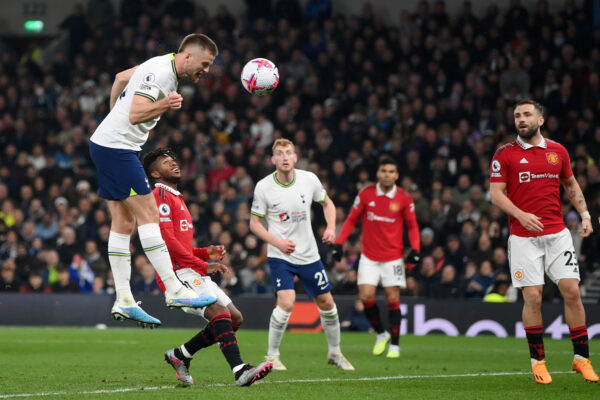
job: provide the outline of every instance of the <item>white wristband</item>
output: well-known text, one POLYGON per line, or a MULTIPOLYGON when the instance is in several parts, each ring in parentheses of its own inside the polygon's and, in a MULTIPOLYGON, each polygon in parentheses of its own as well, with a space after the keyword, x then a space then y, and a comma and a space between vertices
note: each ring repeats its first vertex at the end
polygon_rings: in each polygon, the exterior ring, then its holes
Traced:
POLYGON ((582 212, 580 215, 582 219, 591 219, 591 215, 590 215, 589 211, 585 210, 587 211, 582 212))

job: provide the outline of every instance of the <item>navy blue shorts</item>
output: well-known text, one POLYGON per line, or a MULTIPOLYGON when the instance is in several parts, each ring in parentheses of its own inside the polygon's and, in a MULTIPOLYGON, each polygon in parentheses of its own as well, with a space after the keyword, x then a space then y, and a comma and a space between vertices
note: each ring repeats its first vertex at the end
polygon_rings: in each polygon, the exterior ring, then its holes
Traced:
POLYGON ((143 195, 151 193, 151 189, 144 170, 139 158, 139 153, 133 150, 117 149, 109 148, 90 142, 90 155, 97 169, 98 177, 99 191, 98 195, 102 198, 109 200, 118 200, 137 195, 143 195))
POLYGON ((273 286, 276 291, 290 289, 294 289, 294 276, 298 275, 305 290, 309 297, 313 298, 317 295, 332 291, 332 286, 328 279, 323 263, 319 260, 313 263, 304 265, 299 265, 290 263, 282 259, 276 258, 268 258, 273 286))

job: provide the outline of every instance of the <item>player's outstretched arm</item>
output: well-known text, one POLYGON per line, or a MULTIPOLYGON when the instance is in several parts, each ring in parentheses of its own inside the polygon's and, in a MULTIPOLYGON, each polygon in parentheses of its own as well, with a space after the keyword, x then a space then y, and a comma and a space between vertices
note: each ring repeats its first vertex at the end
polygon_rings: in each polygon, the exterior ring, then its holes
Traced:
POLYGON ((517 207, 508 197, 505 192, 506 188, 506 182, 491 182, 490 186, 491 202, 507 214, 517 219, 523 227, 532 232, 543 232, 544 227, 540 220, 541 218, 536 216, 533 214, 525 212, 517 207))
POLYGON ((295 249, 296 244, 290 239, 280 239, 276 237, 272 234, 268 232, 263 225, 260 217, 251 213, 249 227, 252 232, 262 240, 276 247, 284 253, 290 255, 295 249))
POLYGON ((133 97, 129 117, 129 122, 133 125, 151 120, 161 115, 170 109, 181 109, 183 97, 178 93, 174 91, 169 94, 169 96, 157 101, 153 101, 150 99, 143 96, 135 95, 133 97))
POLYGON ((336 209, 334 204, 332 200, 328 197, 326 197, 325 201, 321 203, 323 208, 325 218, 327 225, 326 229, 321 240, 325 243, 334 243, 336 238, 335 227, 336 229, 336 209))
POLYGON ((127 85, 131 77, 135 71, 139 67, 135 65, 135 67, 122 71, 116 74, 111 90, 110 99, 110 109, 112 109, 116 103, 116 101, 127 85))
POLYGON ((580 215, 582 219, 582 226, 581 237, 588 237, 593 231, 591 220, 591 216, 588 210, 586 202, 581 189, 573 174, 570 178, 565 179, 561 179, 561 182, 571 203, 580 215))

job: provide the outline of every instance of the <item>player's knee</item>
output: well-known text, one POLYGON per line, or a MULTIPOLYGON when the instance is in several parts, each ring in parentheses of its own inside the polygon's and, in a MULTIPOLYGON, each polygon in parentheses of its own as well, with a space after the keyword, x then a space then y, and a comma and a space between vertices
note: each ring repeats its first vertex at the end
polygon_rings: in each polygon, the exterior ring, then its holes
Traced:
POLYGON ((231 315, 232 319, 232 323, 234 326, 241 327, 244 321, 243 316, 240 312, 232 312, 231 315))
POLYGON ((532 309, 538 309, 541 307, 542 301, 542 297, 541 293, 530 293, 529 295, 525 296, 524 297, 524 303, 525 307, 532 309))
POLYGON ((566 303, 576 303, 580 301, 580 294, 579 287, 576 285, 572 285, 560 291, 563 297, 563 298, 566 303))
POLYGON ((292 312, 294 305, 294 301, 286 300, 282 300, 284 301, 278 301, 278 306, 286 312, 292 312))

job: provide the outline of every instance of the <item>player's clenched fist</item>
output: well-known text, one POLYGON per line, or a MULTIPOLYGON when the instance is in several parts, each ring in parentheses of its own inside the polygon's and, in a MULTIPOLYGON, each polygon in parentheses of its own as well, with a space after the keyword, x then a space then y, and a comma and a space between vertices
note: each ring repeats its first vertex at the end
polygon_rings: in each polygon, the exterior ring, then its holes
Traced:
POLYGON ((211 245, 206 248, 210 259, 213 260, 221 260, 225 254, 226 252, 225 247, 222 245, 211 245))
POLYGON ((282 239, 277 246, 277 248, 283 252, 285 254, 292 254, 295 249, 296 245, 292 240, 288 239, 282 239))
POLYGON ((223 274, 227 273, 228 268, 226 265, 219 263, 211 263, 210 265, 209 263, 207 270, 207 274, 213 274, 219 272, 223 274))
POLYGON ((169 95, 167 99, 168 99, 169 108, 172 109, 180 109, 182 106, 183 97, 178 93, 176 91, 172 91, 169 95))

